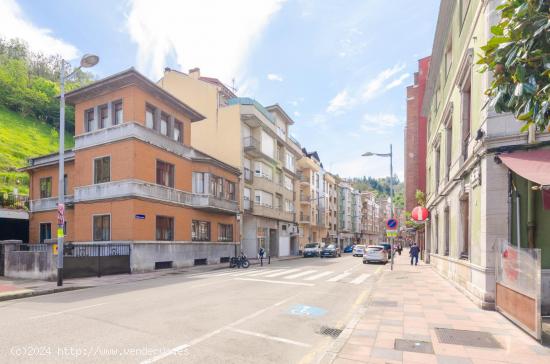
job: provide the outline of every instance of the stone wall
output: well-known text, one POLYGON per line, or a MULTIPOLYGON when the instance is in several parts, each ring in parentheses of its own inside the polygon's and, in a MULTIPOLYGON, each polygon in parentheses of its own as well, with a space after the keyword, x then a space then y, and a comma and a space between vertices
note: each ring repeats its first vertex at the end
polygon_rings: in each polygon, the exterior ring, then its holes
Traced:
POLYGON ((19 248, 22 242, 14 240, 9 240, 0 242, 4 247, 4 276, 11 278, 31 279, 50 280, 55 280, 57 276, 57 268, 55 258, 51 244, 40 244, 40 250, 20 251, 19 248))

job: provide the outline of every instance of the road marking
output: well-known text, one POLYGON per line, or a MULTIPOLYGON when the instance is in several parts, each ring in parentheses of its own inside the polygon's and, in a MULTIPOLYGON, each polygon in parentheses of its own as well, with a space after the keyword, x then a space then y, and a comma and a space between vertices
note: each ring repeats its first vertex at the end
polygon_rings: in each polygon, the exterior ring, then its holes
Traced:
POLYGON ((361 274, 356 278, 349 283, 355 284, 359 284, 363 282, 369 277, 370 277, 370 274, 361 274))
POLYGON ((332 271, 326 271, 306 278, 304 279, 310 281, 318 279, 325 276, 329 275, 333 273, 332 271))
POLYGON ((307 347, 305 348, 312 347, 310 346, 312 345, 301 342, 283 338, 275 336, 272 336, 256 332, 234 328, 229 326, 226 330, 242 334, 247 335, 253 336, 270 340, 289 344, 302 347, 307 347))
POLYGON ((346 277, 352 273, 350 272, 345 272, 343 273, 338 275, 334 277, 329 279, 328 282, 336 282, 346 277))
POLYGON ((224 329, 228 329, 230 328, 262 314, 271 308, 279 306, 296 297, 297 295, 293 296, 272 305, 259 310, 250 315, 244 317, 230 324, 217 329, 203 335, 197 338, 192 340, 187 343, 173 348, 164 353, 158 355, 146 360, 141 362, 140 364, 150 364, 158 361, 175 354, 201 342, 217 334, 221 333, 224 329))
POLYGON ((253 269, 255 270, 245 271, 247 272, 234 273, 233 277, 234 276, 241 276, 250 275, 256 273, 260 271, 259 269, 253 269))
POLYGON ((102 303, 98 304, 86 306, 70 309, 62 311, 54 312, 51 313, 34 316, 29 317, 29 319, 37 319, 54 316, 60 315, 66 313, 78 311, 100 306, 107 304, 108 303, 102 303))
POLYGON ((251 281, 269 283, 278 284, 291 285, 310 286, 315 286, 315 284, 311 283, 293 282, 274 280, 259 279, 251 278, 235 278, 235 280, 247 281, 251 281))
POLYGON ((276 277, 288 274, 294 272, 300 271, 302 269, 289 269, 291 270, 287 270, 280 272, 275 273, 265 276, 269 278, 273 277, 276 277))
POLYGON ((234 274, 234 272, 227 272, 225 273, 216 273, 204 274, 200 274, 193 277, 197 278, 205 278, 214 277, 225 276, 234 274))
POLYGON ((308 270, 310 271, 305 271, 300 273, 294 274, 283 278, 288 279, 292 279, 296 278, 310 274, 317 272, 317 270, 308 270))
POLYGON ((272 269, 268 270, 265 270, 258 273, 248 275, 251 276, 255 276, 253 277, 267 275, 273 273, 283 271, 282 269, 272 269))

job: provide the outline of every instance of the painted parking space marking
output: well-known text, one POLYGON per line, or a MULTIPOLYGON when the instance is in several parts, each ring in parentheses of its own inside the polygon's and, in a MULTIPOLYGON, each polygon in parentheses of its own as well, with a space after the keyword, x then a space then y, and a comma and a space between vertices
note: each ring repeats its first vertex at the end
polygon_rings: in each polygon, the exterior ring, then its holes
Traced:
POLYGON ((316 317, 323 316, 328 312, 325 309, 318 307, 301 304, 298 304, 291 307, 288 312, 292 315, 301 316, 312 317, 316 317))
POLYGON ((316 280, 325 276, 329 275, 333 273, 332 271, 328 271, 324 272, 305 278, 305 280, 309 281, 316 280))
POLYGON ((268 335, 256 332, 229 327, 226 330, 242 334, 256 337, 265 339, 279 342, 293 345, 303 347, 311 347, 311 345, 306 343, 301 342, 280 337, 268 335))
POLYGON ((286 279, 292 279, 304 276, 315 273, 318 271, 316 270, 310 270, 302 272, 294 274, 293 274, 289 276, 283 277, 286 279))
POLYGON ((355 284, 359 284, 363 283, 366 279, 370 277, 370 274, 361 274, 356 278, 349 283, 355 284))
POLYGON ((337 282, 342 279, 350 275, 352 273, 348 272, 344 272, 344 273, 337 275, 329 279, 328 282, 337 282))

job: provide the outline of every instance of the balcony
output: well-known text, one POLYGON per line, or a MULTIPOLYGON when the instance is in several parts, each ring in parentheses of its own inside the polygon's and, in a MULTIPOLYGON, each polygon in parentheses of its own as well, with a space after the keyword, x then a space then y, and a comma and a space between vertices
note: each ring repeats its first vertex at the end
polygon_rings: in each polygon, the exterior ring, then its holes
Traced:
MULTIPOLYGON (((48 198, 44 198, 30 201, 30 211, 33 212, 55 210, 57 209, 58 197, 52 197, 48 198)), ((74 204, 74 195, 65 195, 65 206, 74 204)))
POLYGON ((309 224, 311 223, 311 219, 309 215, 305 215, 301 214, 299 217, 299 223, 304 224, 309 224))
POLYGON ((249 168, 244 168, 244 172, 243 174, 245 182, 252 184, 254 179, 254 175, 252 172, 249 168))
POLYGON ((252 212, 254 205, 252 200, 245 198, 243 201, 243 207, 246 212, 252 212))
POLYGON ((203 194, 196 194, 138 180, 124 180, 86 186, 75 188, 75 195, 74 202, 83 202, 99 200, 107 200, 119 198, 141 198, 182 205, 214 212, 229 213, 233 214, 238 212, 239 210, 237 201, 226 200, 211 195, 203 194))
POLYGON ((301 195, 300 198, 300 202, 301 204, 305 204, 310 205, 311 203, 311 199, 310 197, 305 195, 301 195))
POLYGON ((300 183, 307 185, 311 184, 310 183, 310 177, 308 175, 304 175, 300 173, 298 176, 300 183))
POLYGON ((0 193, 0 208, 11 209, 27 210, 29 207, 29 201, 28 196, 22 195, 6 194, 0 193))
POLYGON ((274 219, 286 221, 291 222, 294 220, 294 214, 275 207, 275 208, 270 206, 256 203, 254 203, 253 214, 274 219))

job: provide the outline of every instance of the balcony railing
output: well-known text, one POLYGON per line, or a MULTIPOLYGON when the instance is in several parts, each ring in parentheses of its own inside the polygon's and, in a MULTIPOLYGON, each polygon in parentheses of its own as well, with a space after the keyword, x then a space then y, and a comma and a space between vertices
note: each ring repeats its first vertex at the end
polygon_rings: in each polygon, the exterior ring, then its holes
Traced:
POLYGON ((309 215, 300 215, 299 220, 300 222, 304 222, 308 223, 312 220, 311 219, 309 215))
POLYGON ((244 199, 243 202, 243 207, 245 211, 249 211, 249 212, 253 211, 253 201, 252 201, 248 199, 244 199))
POLYGON ((136 180, 123 180, 80 187, 76 188, 74 202, 80 202, 121 198, 136 198, 138 197, 185 205, 196 208, 220 210, 236 213, 238 210, 238 205, 237 201, 226 200, 207 194, 196 194, 164 186, 136 180))
MULTIPOLYGON (((58 197, 52 197, 48 198, 44 198, 30 201, 30 211, 33 212, 53 210, 57 209, 58 197)), ((74 195, 65 195, 65 204, 68 205, 74 202, 74 195)))
POLYGON ((300 181, 301 182, 305 183, 310 184, 310 180, 309 176, 301 174, 298 174, 298 177, 300 181))
POLYGON ((255 100, 251 98, 243 97, 239 97, 235 98, 232 98, 228 100, 228 105, 234 105, 238 104, 243 105, 251 105, 255 107, 263 116, 273 124, 275 124, 275 119, 273 115, 258 102, 255 100))
POLYGON ((17 195, 11 194, 0 194, 0 208, 15 209, 20 209, 25 210, 29 208, 29 201, 28 196, 17 195))
POLYGON ((245 150, 260 150, 260 142, 255 138, 251 136, 247 137, 244 137, 243 140, 243 146, 245 150))

